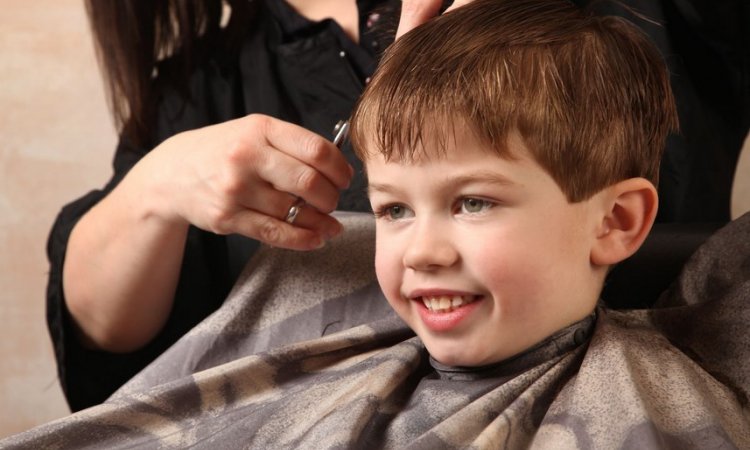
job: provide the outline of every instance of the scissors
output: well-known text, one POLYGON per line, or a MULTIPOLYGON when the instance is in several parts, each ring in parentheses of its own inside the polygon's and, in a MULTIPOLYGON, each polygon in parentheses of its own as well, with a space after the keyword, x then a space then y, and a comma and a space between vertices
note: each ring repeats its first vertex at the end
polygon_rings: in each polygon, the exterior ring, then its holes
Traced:
MULTIPOLYGON (((334 135, 333 144, 340 150, 348 136, 349 130, 349 120, 339 120, 333 129, 334 135)), ((285 218, 286 223, 292 224, 295 220, 305 202, 301 197, 298 197, 289 209, 285 218)))
POLYGON ((333 131, 334 131, 335 136, 332 142, 340 149, 348 136, 349 130, 349 120, 340 120, 335 126, 333 131))

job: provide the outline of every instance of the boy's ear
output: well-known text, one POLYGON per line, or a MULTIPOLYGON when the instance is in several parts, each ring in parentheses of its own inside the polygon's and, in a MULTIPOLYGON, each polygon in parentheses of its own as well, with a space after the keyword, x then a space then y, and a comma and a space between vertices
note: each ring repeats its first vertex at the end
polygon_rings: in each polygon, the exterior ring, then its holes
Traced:
POLYGON ((649 233, 655 219, 658 206, 658 194, 652 183, 644 178, 632 178, 617 183, 607 188, 602 194, 602 207, 595 241, 591 251, 591 263, 597 265, 606 266, 615 264, 627 258, 637 251, 649 233))

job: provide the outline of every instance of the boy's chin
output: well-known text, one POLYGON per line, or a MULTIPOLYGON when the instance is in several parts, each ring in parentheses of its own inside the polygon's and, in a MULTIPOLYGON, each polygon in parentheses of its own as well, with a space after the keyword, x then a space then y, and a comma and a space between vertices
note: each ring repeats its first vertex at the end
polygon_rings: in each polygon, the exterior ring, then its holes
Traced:
POLYGON ((428 352, 433 359, 446 366, 459 367, 481 367, 495 364, 512 358, 522 353, 533 346, 533 344, 519 348, 497 348, 490 349, 486 346, 477 344, 457 341, 448 343, 444 342, 437 342, 423 337, 422 339, 428 352))
POLYGON ((458 349, 460 348, 450 349, 442 348, 442 346, 436 346, 426 345, 428 351, 433 359, 442 364, 447 366, 458 367, 479 367, 493 364, 502 360, 502 358, 494 357, 490 355, 477 352, 467 353, 466 348, 458 349))

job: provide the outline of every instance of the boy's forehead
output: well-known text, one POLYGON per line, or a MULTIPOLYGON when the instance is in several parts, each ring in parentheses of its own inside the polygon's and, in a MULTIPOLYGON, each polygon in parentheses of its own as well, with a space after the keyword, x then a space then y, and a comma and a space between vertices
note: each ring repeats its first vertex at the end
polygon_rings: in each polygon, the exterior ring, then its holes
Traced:
POLYGON ((513 161, 523 156, 532 156, 518 132, 512 132, 505 136, 498 145, 490 144, 489 139, 481 136, 469 127, 462 124, 462 126, 454 126, 446 125, 442 130, 431 125, 427 131, 420 134, 420 140, 414 144, 402 143, 396 143, 387 148, 382 145, 371 132, 366 138, 365 147, 361 152, 365 165, 374 159, 389 163, 409 165, 416 165, 427 162, 460 158, 462 154, 469 150, 473 152, 479 151, 486 154, 488 158, 498 158, 509 161, 513 161))

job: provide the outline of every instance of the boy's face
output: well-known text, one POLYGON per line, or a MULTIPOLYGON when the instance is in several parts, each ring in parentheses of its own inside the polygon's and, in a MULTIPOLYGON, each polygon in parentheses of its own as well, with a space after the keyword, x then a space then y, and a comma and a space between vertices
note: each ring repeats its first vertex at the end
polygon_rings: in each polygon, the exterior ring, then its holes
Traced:
POLYGON ((376 271, 380 284, 390 304, 399 315, 421 338, 432 356, 442 363, 457 366, 479 366, 503 360, 524 350, 560 329, 588 315, 594 308, 600 292, 603 274, 589 262, 597 222, 592 205, 596 198, 573 204, 569 203, 556 183, 531 157, 519 137, 511 136, 508 143, 516 159, 503 159, 488 151, 470 133, 459 131, 455 140, 448 140, 447 156, 422 158, 415 162, 386 161, 379 155, 368 158, 366 164, 371 203, 377 217, 376 271))

